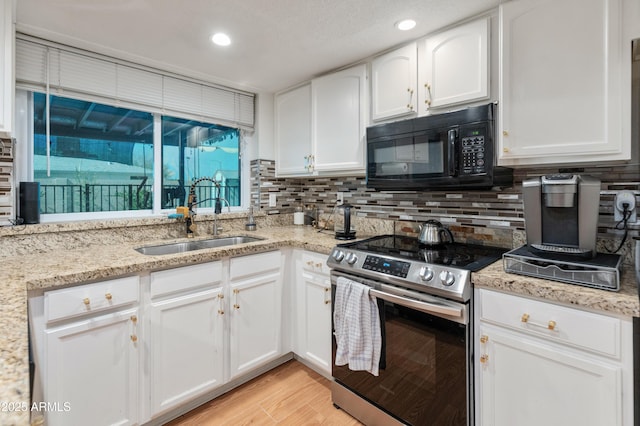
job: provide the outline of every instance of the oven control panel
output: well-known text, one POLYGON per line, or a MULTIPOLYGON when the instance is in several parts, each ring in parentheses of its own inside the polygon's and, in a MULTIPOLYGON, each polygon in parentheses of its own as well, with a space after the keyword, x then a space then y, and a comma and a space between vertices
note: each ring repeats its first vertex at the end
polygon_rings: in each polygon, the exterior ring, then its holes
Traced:
POLYGON ((411 264, 407 262, 385 258, 371 255, 367 255, 361 269, 369 270, 399 277, 406 278, 410 268, 411 264))

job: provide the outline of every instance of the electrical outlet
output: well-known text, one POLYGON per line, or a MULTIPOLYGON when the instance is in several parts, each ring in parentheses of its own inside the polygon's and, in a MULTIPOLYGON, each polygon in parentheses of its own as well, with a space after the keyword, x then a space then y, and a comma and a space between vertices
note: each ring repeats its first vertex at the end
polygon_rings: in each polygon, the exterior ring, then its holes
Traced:
POLYGON ((336 205, 342 205, 344 202, 344 193, 342 192, 337 192, 336 201, 336 205))
POLYGON ((269 196, 269 207, 275 207, 277 206, 277 202, 276 195, 275 193, 270 193, 269 196))
POLYGON ((626 190, 624 191, 619 191, 616 195, 614 203, 614 219, 617 223, 623 220, 624 216, 625 204, 627 206, 629 217, 627 221, 629 223, 635 223, 637 220, 637 216, 636 199, 634 193, 631 191, 626 190))

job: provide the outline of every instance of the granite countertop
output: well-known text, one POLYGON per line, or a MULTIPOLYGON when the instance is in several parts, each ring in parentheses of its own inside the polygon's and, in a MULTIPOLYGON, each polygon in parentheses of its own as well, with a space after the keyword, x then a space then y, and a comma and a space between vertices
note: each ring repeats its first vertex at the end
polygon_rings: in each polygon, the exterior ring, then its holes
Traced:
POLYGON ((261 241, 231 246, 158 256, 144 255, 133 250, 138 247, 183 240, 146 241, 136 244, 118 244, 92 247, 74 250, 58 250, 44 253, 1 258, 0 279, 0 327, 3 331, 0 335, 0 425, 13 425, 20 426, 29 424, 29 382, 27 297, 29 291, 36 293, 51 289, 148 271, 176 267, 228 257, 293 247, 328 254, 336 244, 333 234, 328 232, 321 233, 310 227, 291 226, 263 229, 253 232, 233 233, 265 238, 261 241))
MULTIPOLYGON (((119 244, 91 247, 84 249, 51 251, 46 253, 3 258, 0 270, 0 326, 4 332, 0 335, 0 425, 27 425, 29 421, 29 388, 27 292, 36 294, 47 290, 115 277, 209 261, 226 257, 238 256, 283 248, 300 248, 328 255, 337 242, 331 233, 320 233, 311 227, 285 226, 262 229, 254 232, 233 233, 265 238, 261 241, 231 246, 158 256, 144 255, 133 250, 138 247, 170 242, 166 240, 160 241, 147 241, 136 244, 119 244)), ((497 262, 471 276, 475 287, 490 288, 570 304, 580 308, 600 310, 606 313, 627 316, 640 316, 640 310, 634 274, 630 271, 623 275, 622 290, 617 293, 571 285, 505 273, 501 262, 497 262)))
POLYGON ((504 272, 502 259, 481 270, 472 274, 472 281, 475 288, 487 288, 567 304, 583 309, 601 311, 609 314, 627 316, 640 316, 640 305, 635 275, 633 269, 628 267, 623 269, 620 288, 618 292, 602 290, 526 276, 504 272))

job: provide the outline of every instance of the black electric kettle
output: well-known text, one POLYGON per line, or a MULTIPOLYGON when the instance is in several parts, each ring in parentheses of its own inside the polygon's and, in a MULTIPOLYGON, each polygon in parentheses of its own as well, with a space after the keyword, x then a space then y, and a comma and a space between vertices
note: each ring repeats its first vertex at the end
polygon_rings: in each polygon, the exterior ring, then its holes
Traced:
POLYGON ((439 221, 433 220, 429 220, 420 226, 419 243, 430 246, 438 245, 446 243, 453 243, 454 239, 453 235, 449 229, 442 225, 439 221))

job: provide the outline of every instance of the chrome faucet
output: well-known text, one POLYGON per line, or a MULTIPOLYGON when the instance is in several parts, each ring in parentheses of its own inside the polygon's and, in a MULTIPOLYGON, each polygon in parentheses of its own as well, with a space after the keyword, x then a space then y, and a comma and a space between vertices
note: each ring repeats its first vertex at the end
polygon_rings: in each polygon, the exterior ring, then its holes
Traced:
POLYGON ((222 211, 222 201, 226 202, 228 208, 228 212, 230 212, 230 205, 229 201, 223 198, 219 197, 215 199, 214 218, 213 233, 214 236, 218 236, 219 232, 222 232, 223 228, 218 226, 217 221, 218 213, 219 215, 222 211))
MULTIPOLYGON (((186 219, 186 229, 187 237, 192 238, 196 227, 196 225, 192 219, 196 214, 193 208, 201 202, 211 200, 208 199, 197 201, 195 189, 198 184, 204 181, 208 181, 212 183, 216 186, 218 193, 218 197, 215 198, 214 231, 214 235, 217 235, 217 215, 221 210, 221 204, 219 195, 221 187, 218 181, 213 178, 207 177, 202 177, 197 179, 191 184, 189 192, 187 204, 188 210, 188 216, 186 219)), ((227 203, 229 205, 228 200, 227 203)))

